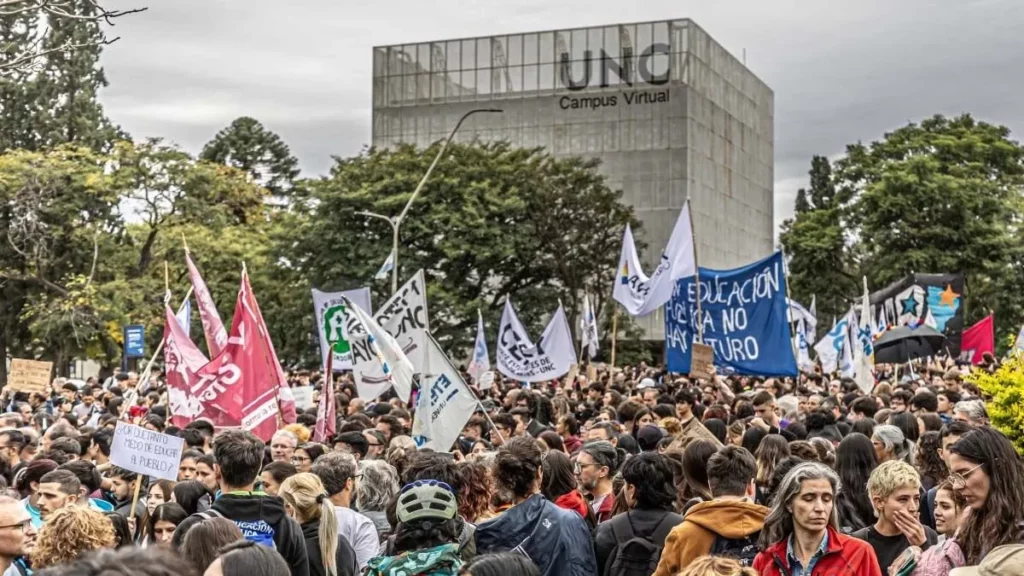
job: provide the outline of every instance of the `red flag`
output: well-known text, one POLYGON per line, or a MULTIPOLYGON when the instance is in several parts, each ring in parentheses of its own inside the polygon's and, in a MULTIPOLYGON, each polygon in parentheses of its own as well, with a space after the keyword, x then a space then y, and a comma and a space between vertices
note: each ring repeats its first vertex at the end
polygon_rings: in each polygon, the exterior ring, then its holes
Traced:
MULTIPOLYGON (((291 424, 297 422, 297 412, 294 398, 270 337, 268 329, 254 294, 252 300, 252 306, 258 321, 259 334, 269 352, 269 358, 270 366, 277 378, 278 402, 281 417, 284 424, 291 424)), ((247 291, 251 294, 253 293, 250 285, 247 273, 243 272, 243 278, 247 291)))
POLYGON ((318 407, 317 422, 314 433, 314 441, 322 443, 326 443, 336 434, 336 411, 333 387, 333 354, 328 354, 327 365, 327 369, 325 373, 325 383, 322 389, 318 407))
POLYGON ((193 390, 200 399, 224 412, 229 419, 239 421, 244 429, 251 431, 263 440, 268 441, 277 429, 278 403, 278 375, 271 365, 271 352, 266 344, 268 340, 261 335, 255 300, 246 275, 244 271, 237 301, 230 336, 223 351, 197 373, 199 380, 193 390))
POLYGON ((164 358, 168 391, 170 415, 172 425, 182 428, 203 414, 205 410, 202 402, 191 391, 198 381, 196 373, 204 367, 209 361, 184 332, 169 306, 165 306, 164 358))
POLYGON ((190 277, 198 305, 200 316, 211 358, 218 356, 223 350, 227 343, 228 337, 227 333, 205 282, 191 259, 189 252, 186 247, 185 255, 190 277))
POLYGON ((995 349, 994 326, 994 319, 993 315, 989 315, 962 333, 961 342, 961 358, 971 361, 975 365, 983 363, 983 355, 987 352, 993 354, 995 349))

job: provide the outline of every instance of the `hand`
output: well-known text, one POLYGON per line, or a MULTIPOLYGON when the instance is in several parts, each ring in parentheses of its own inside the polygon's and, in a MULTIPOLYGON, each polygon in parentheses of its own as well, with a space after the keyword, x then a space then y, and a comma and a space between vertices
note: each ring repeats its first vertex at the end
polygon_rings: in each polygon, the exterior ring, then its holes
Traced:
POLYGON ((766 423, 765 423, 763 419, 759 418, 755 418, 750 421, 750 425, 760 428, 766 432, 770 431, 770 426, 766 423))
POLYGON ((896 512, 893 519, 896 526, 907 539, 911 546, 916 546, 921 547, 927 543, 927 535, 925 530, 918 519, 906 512, 901 510, 896 512))

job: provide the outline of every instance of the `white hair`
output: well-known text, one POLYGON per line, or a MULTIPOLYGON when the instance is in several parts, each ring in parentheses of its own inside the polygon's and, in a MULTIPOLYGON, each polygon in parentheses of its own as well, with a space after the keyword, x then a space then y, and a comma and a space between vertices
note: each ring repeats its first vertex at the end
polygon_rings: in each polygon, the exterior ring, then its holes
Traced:
POLYGON ((954 412, 962 413, 966 415, 970 423, 976 425, 984 425, 988 423, 988 416, 985 404, 982 400, 973 399, 971 400, 965 400, 957 402, 954 407, 954 412))
POLYGON ((294 447, 298 445, 298 438, 293 432, 286 430, 278 430, 273 436, 271 441, 279 437, 286 438, 291 441, 294 447))
POLYGON ((896 459, 901 460, 913 465, 914 455, 914 446, 911 442, 907 441, 901 429, 893 425, 886 424, 875 427, 872 434, 872 439, 882 442, 886 451, 890 452, 894 455, 896 459))

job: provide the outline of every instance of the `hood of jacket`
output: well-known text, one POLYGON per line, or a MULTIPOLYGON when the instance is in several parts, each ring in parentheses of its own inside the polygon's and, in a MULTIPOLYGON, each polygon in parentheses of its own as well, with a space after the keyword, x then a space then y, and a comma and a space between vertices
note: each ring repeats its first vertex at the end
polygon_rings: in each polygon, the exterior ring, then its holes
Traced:
POLYGON ((555 500, 555 504, 559 507, 568 510, 576 511, 583 518, 587 518, 587 512, 588 504, 578 490, 571 490, 571 491, 559 497, 555 500))
POLYGON ((218 512, 236 523, 248 540, 259 542, 271 545, 281 525, 287 518, 282 499, 260 492, 230 493, 222 494, 215 502, 213 507, 218 512))
POLYGON ((448 544, 437 547, 421 550, 409 551, 397 556, 382 556, 371 559, 368 564, 368 575, 373 576, 421 575, 438 576, 456 575, 463 563, 459 556, 458 546, 454 544, 448 544))
POLYGON ((743 501, 718 501, 714 500, 695 505, 686 512, 685 522, 691 522, 709 531, 726 538, 734 539, 747 537, 761 530, 769 509, 763 506, 743 501))

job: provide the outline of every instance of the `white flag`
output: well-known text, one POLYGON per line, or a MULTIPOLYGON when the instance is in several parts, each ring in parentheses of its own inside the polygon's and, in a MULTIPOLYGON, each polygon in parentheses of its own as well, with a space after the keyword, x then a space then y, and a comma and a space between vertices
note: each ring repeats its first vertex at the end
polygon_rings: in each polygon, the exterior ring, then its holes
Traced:
POLYGON ((839 370, 842 377, 854 378, 856 374, 856 370, 853 357, 854 338, 854 334, 857 329, 858 323, 855 310, 852 307, 843 321, 845 328, 843 332, 843 343, 839 366, 839 370))
POLYGON ((426 363, 421 379, 421 385, 412 427, 412 436, 418 448, 428 448, 441 452, 449 452, 477 407, 477 400, 435 340, 428 333, 425 355, 426 363))
POLYGON ((805 339, 810 341, 814 339, 816 335, 816 326, 817 322, 816 318, 811 311, 805 308, 798 302, 790 298, 786 298, 787 306, 787 316, 789 322, 798 324, 804 332, 805 339))
MULTIPOLYGON (((417 373, 422 371, 424 350, 426 346, 426 333, 429 329, 425 276, 421 269, 405 284, 374 315, 374 320, 399 343, 400 347, 417 373)), ((391 385, 390 380, 383 370, 368 342, 364 331, 358 326, 352 326, 349 335, 353 358, 353 370, 358 396, 365 400, 372 400, 386 391, 391 385)), ((402 401, 408 401, 408 390, 402 401)))
POLYGON ((817 315, 816 306, 816 295, 812 295, 812 299, 811 304, 808 310, 811 316, 815 317, 815 319, 817 315))
POLYGON ((491 369, 485 335, 484 324, 482 314, 478 308, 478 327, 472 359, 468 367, 468 372, 479 387, 480 383, 480 376, 491 369))
POLYGON ((930 307, 925 316, 923 323, 924 325, 937 330, 938 326, 937 322, 932 313, 930 307))
POLYGON ((577 362, 573 341, 564 310, 560 304, 544 332, 539 343, 534 345, 517 317, 510 300, 506 300, 498 334, 496 359, 498 370, 505 375, 522 382, 540 382, 558 378, 568 373, 571 365, 577 362))
POLYGON ((861 312, 859 326, 856 332, 856 338, 854 342, 854 360, 855 378, 858 385, 865 394, 870 394, 875 385, 874 372, 873 326, 870 310, 870 298, 868 290, 866 277, 863 278, 864 289, 861 306, 861 312))
POLYGON ((389 253, 387 258, 373 278, 377 280, 382 280, 387 279, 388 275, 394 268, 394 251, 389 253))
POLYGON ((814 346, 818 359, 822 366, 822 372, 827 375, 836 371, 841 353, 847 336, 847 319, 843 318, 840 322, 834 324, 833 328, 814 346))
POLYGON ((613 298, 624 306, 627 312, 632 316, 644 316, 656 310, 666 303, 672 296, 676 280, 696 274, 696 264, 689 201, 687 201, 681 210, 667 245, 662 255, 658 266, 650 277, 644 274, 641 268, 630 226, 626 226, 624 233, 618 272, 613 288, 613 298))
POLYGON ((407 402, 411 394, 414 370, 410 361, 394 337, 386 331, 366 312, 350 300, 346 300, 345 314, 353 315, 366 333, 364 338, 367 348, 376 360, 384 377, 385 387, 374 398, 391 386, 395 388, 396 393, 403 401, 407 402))
POLYGON ((334 372, 353 369, 349 329, 356 324, 354 318, 345 314, 345 299, 352 301, 363 310, 372 314, 370 289, 366 288, 337 292, 323 292, 314 288, 312 294, 314 309, 314 317, 317 324, 322 362, 322 369, 326 371, 329 350, 333 349, 334 355, 331 365, 334 372))
POLYGON ((188 335, 190 331, 191 321, 191 300, 185 300, 181 307, 175 316, 176 319, 183 332, 188 335))
POLYGON ((1015 343, 1014 350, 1024 351, 1024 326, 1022 326, 1019 332, 1015 343))
POLYGON ((800 369, 808 372, 813 370, 814 365, 809 354, 809 347, 808 342, 805 336, 806 332, 802 322, 794 337, 795 344, 797 351, 797 364, 800 369))
POLYGON ((580 322, 582 346, 586 347, 591 361, 595 358, 599 349, 599 341, 597 320, 589 299, 589 295, 585 294, 583 302, 583 310, 580 322))

